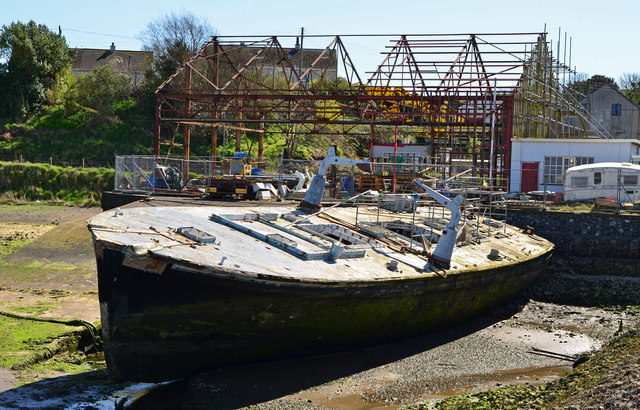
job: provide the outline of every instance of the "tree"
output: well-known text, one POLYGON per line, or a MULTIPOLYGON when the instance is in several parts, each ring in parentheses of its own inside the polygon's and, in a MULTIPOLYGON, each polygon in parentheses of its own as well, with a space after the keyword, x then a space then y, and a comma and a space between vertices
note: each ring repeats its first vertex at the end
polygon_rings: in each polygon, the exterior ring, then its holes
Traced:
POLYGON ((624 73, 620 78, 620 87, 621 91, 627 98, 631 99, 635 103, 640 105, 640 74, 636 73, 624 73))
POLYGON ((216 30, 203 18, 197 17, 190 12, 184 11, 180 14, 170 13, 150 22, 138 36, 143 43, 144 49, 153 52, 154 58, 154 72, 150 74, 156 77, 156 81, 163 81, 176 71, 186 61, 201 48, 203 44, 216 34, 216 30))
POLYGON ((70 67, 74 57, 75 51, 68 49, 65 38, 51 31, 44 25, 38 25, 33 20, 26 24, 19 22, 1 28, 0 36, 0 115, 10 119, 21 121, 27 118, 45 101, 47 90, 53 88, 57 78, 63 70, 70 67))
POLYGON ((129 98, 132 92, 132 83, 130 79, 123 76, 114 71, 109 65, 95 68, 88 74, 80 77, 77 82, 77 100, 79 104, 96 110, 103 116, 107 116, 113 113, 116 103, 120 102, 129 98))
POLYGON ((601 85, 608 84, 618 88, 618 86, 613 78, 602 75, 597 74, 585 80, 583 75, 578 78, 580 78, 568 84, 568 88, 573 92, 577 93, 577 97, 578 99, 588 94, 595 89, 601 85))

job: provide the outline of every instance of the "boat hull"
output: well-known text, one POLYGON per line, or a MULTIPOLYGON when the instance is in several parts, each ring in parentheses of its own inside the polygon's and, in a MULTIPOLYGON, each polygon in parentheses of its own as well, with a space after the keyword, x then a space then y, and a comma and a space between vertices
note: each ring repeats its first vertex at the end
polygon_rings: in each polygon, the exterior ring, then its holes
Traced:
POLYGON ((233 278, 211 269, 194 269, 169 263, 161 273, 155 273, 124 265, 122 250, 105 247, 97 250, 99 290, 106 360, 110 374, 117 379, 141 381, 160 381, 186 376, 203 370, 235 364, 293 357, 341 350, 384 342, 432 331, 472 317, 515 296, 535 281, 543 269, 550 252, 516 263, 502 264, 491 269, 463 271, 443 278, 433 274, 419 278, 358 282, 326 283, 233 278))

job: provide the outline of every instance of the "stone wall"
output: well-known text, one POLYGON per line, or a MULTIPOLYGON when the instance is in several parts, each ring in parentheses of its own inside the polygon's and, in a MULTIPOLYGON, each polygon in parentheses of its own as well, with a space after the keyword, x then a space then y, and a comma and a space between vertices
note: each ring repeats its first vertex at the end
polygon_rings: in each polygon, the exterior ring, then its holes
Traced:
POLYGON ((551 241, 555 244, 554 259, 560 263, 567 264, 572 271, 579 274, 600 275, 631 276, 640 277, 640 215, 621 215, 598 213, 555 212, 534 210, 509 211, 507 218, 509 224, 522 228, 529 226, 534 227, 534 233, 551 241))

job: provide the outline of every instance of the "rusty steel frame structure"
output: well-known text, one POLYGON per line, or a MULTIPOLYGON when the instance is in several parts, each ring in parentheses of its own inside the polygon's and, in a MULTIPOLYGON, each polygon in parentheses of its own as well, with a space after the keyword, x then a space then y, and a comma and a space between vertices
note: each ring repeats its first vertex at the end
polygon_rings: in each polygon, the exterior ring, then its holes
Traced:
MULTIPOLYGON (((496 179, 496 185, 505 186, 510 166, 510 145, 515 127, 524 130, 531 121, 539 122, 540 115, 529 115, 542 109, 548 119, 553 119, 551 101, 547 105, 547 95, 561 95, 558 86, 549 82, 555 78, 553 60, 549 53, 546 33, 487 33, 483 34, 462 34, 307 36, 326 40, 328 46, 315 52, 313 60, 304 61, 297 53, 303 50, 285 48, 280 41, 291 41, 293 36, 215 36, 157 89, 154 134, 154 156, 177 155, 189 159, 192 127, 211 130, 211 155, 215 161, 220 129, 235 132, 236 149, 240 151, 241 139, 250 134, 258 139, 258 161, 264 154, 264 132, 279 132, 285 135, 363 135, 374 144, 381 129, 395 129, 396 138, 403 128, 417 130, 422 140, 432 145, 431 164, 466 165, 472 168, 474 175, 496 179), (365 77, 358 71, 345 45, 354 37, 388 37, 388 45, 381 52, 381 63, 365 77), (526 112, 514 113, 514 102, 526 112), (342 80, 336 79, 335 67, 339 67, 342 80)), ((554 113, 561 111, 566 108, 553 108, 554 113)))

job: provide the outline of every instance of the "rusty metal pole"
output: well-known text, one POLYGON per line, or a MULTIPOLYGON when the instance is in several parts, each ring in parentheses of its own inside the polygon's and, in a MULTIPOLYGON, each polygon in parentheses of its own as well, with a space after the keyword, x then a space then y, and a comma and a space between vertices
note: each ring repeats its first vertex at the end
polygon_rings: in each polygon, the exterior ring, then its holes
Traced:
MULTIPOLYGON (((190 125, 185 123, 184 128, 184 135, 183 158, 184 159, 183 166, 183 181, 187 182, 189 178, 189 168, 190 146, 190 125)), ((185 75, 186 73, 186 84, 187 98, 185 106, 185 118, 190 118, 191 114, 191 99, 190 95, 192 92, 192 75, 191 77, 192 72, 191 67, 187 65, 185 75)))
MULTIPOLYGON (((238 122, 238 126, 236 129, 236 138, 235 151, 240 153, 241 149, 241 137, 243 132, 242 129, 244 129, 244 122, 238 122)), ((241 98, 238 102, 239 107, 237 113, 237 119, 239 120, 243 119, 242 111, 243 101, 241 98)))
MULTIPOLYGON (((216 36, 213 39, 213 70, 212 77, 215 87, 219 87, 219 71, 220 61, 219 54, 220 52, 219 41, 216 36)), ((211 156, 212 166, 214 165, 217 159, 217 145, 218 131, 219 127, 213 127, 212 131, 211 140, 211 156)), ((219 116, 219 107, 217 101, 213 106, 213 118, 218 120, 219 116)))

